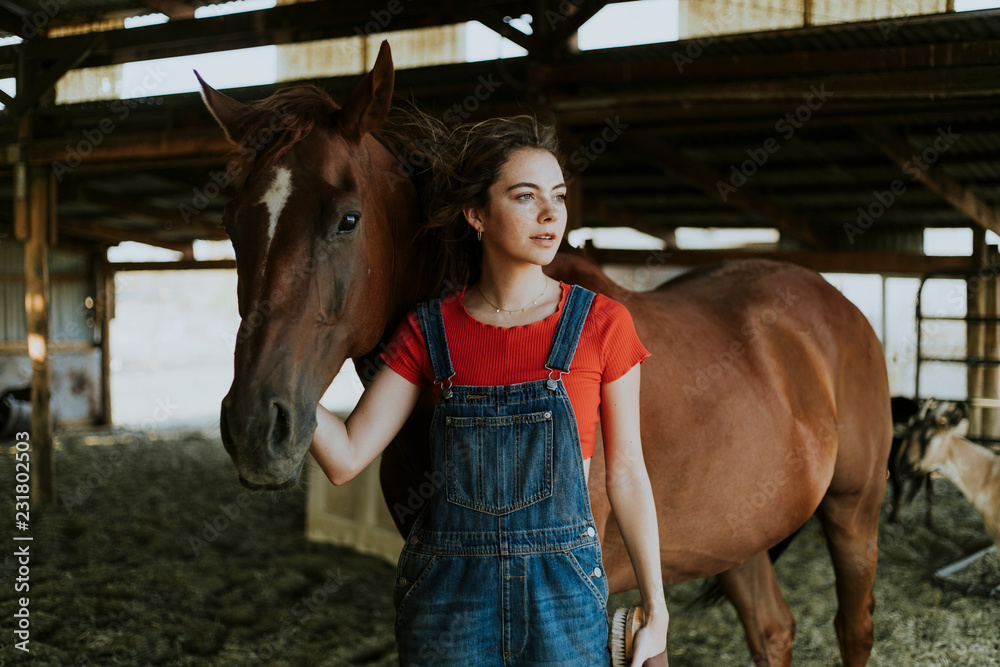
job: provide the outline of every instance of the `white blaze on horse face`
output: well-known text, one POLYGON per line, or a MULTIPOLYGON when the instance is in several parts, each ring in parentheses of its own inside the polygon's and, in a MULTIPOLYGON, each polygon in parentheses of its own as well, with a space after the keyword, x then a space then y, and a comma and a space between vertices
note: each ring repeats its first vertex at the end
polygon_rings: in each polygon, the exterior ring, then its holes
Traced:
POLYGON ((274 236, 277 223, 291 193, 292 188, 291 179, 291 171, 285 167, 275 167, 273 171, 275 175, 271 185, 258 202, 266 205, 269 213, 269 222, 261 270, 262 275, 267 262, 269 248, 274 236))

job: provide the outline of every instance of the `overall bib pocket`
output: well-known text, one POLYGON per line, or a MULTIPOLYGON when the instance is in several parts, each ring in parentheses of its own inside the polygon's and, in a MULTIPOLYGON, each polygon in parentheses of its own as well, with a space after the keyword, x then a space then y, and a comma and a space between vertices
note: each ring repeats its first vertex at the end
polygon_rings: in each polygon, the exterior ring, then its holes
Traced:
POLYGON ((552 496, 553 478, 553 423, 551 410, 530 413, 491 417, 445 417, 445 437, 444 460, 447 500, 451 503, 474 510, 494 515, 504 515, 552 496))

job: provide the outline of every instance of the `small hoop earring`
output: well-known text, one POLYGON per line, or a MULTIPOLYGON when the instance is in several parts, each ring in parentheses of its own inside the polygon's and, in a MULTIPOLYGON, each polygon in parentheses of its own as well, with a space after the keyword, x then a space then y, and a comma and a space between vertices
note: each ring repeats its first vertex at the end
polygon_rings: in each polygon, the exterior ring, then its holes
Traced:
POLYGON ((482 237, 482 231, 483 230, 479 229, 477 231, 477 240, 480 241, 481 241, 482 237))

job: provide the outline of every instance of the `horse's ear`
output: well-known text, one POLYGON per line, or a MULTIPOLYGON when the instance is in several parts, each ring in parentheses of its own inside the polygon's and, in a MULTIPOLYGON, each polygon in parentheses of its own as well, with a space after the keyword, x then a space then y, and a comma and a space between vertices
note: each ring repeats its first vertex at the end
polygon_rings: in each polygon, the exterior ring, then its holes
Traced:
POLYGON ((243 136, 242 127, 247 118, 248 106, 217 91, 204 81, 197 71, 193 71, 201 85, 201 92, 203 100, 209 110, 226 133, 227 139, 234 144, 239 142, 243 136))
POLYGON ((389 45, 387 41, 383 40, 374 66, 347 97, 341 109, 335 112, 333 120, 340 128, 345 138, 355 141, 381 126, 389 113, 394 83, 394 69, 389 45))

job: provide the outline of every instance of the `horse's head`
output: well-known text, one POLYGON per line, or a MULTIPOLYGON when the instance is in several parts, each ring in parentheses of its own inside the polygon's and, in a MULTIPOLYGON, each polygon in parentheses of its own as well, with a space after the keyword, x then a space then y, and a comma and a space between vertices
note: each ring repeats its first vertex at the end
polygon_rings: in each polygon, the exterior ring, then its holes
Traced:
POLYGON ((408 295, 406 267, 393 261, 401 245, 413 241, 406 225, 417 209, 416 194, 411 182, 386 177, 399 162, 370 134, 386 120, 392 95, 394 72, 388 44, 383 42, 376 64, 339 107, 318 88, 295 88, 249 106, 233 100, 201 82, 205 103, 236 147, 231 165, 242 185, 225 209, 224 224, 235 248, 241 321, 235 349, 235 375, 231 389, 222 402, 220 425, 222 440, 245 485, 275 488, 295 484, 314 432, 316 404, 344 362, 371 352, 398 311, 398 301, 408 295))

